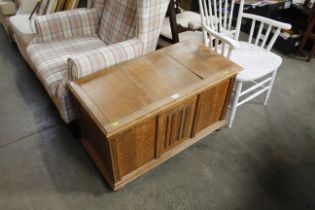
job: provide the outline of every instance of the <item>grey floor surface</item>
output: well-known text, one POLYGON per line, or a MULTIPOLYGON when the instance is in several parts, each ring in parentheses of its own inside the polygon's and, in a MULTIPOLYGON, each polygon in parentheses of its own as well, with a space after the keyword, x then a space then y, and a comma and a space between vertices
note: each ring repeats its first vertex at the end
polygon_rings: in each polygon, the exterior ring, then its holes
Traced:
POLYGON ((272 210, 277 209, 290 210, 315 209, 315 59, 310 63, 290 57, 284 56, 284 62, 279 72, 269 105, 265 107, 259 104, 261 98, 239 108, 233 129, 224 129, 209 136, 200 142, 130 184, 117 193, 111 191, 77 139, 72 136, 67 126, 62 123, 55 108, 40 83, 21 57, 15 45, 10 44, 2 29, 0 35, 0 210, 19 209, 28 210, 115 209, 123 210, 134 209, 152 209, 171 210, 175 209, 252 210, 272 210))

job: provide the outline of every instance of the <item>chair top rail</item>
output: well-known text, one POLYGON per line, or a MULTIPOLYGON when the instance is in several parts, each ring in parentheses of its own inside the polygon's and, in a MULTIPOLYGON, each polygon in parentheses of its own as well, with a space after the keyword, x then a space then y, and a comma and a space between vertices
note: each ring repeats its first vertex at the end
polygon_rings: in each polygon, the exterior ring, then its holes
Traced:
POLYGON ((268 18, 252 14, 244 13, 243 12, 242 17, 250 19, 261 22, 277 27, 281 28, 282 29, 291 29, 291 24, 286 23, 278 21, 268 18))
MULTIPOLYGON (((231 30, 232 28, 232 23, 234 16, 234 6, 236 2, 236 0, 199 0, 199 5, 202 21, 204 24, 209 26, 212 28, 214 28, 219 31, 226 30, 231 30)), ((240 0, 243 1, 245 0, 240 0)))

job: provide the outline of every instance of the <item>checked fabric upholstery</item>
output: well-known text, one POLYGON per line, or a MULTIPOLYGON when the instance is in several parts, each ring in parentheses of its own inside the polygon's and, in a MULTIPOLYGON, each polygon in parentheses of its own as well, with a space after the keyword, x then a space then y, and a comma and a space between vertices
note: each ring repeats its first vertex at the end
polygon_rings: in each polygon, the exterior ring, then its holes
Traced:
POLYGON ((68 80, 75 80, 118 63, 129 60, 148 53, 155 50, 163 21, 164 20, 169 0, 95 0, 93 9, 79 9, 56 13, 44 16, 38 16, 35 21, 37 35, 27 49, 34 70, 58 108, 61 116, 66 123, 73 121, 76 117, 73 103, 67 86, 68 80))

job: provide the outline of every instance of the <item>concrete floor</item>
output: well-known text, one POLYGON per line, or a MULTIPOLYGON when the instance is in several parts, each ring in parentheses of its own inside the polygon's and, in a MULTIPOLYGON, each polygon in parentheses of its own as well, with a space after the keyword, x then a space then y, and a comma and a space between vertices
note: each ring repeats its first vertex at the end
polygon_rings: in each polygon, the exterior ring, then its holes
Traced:
POLYGON ((15 45, 10 44, 2 29, 0 35, 0 190, 0 209, 64 210, 79 209, 164 209, 172 209, 259 210, 270 210, 277 209, 290 210, 315 209, 315 59, 310 63, 284 56, 284 63, 279 72, 269 105, 265 107, 257 103, 260 99, 241 107, 236 117, 233 129, 224 129, 209 136, 204 140, 133 182, 117 193, 111 191, 77 139, 72 136, 67 126, 62 123, 53 104, 37 79, 21 57, 15 45))

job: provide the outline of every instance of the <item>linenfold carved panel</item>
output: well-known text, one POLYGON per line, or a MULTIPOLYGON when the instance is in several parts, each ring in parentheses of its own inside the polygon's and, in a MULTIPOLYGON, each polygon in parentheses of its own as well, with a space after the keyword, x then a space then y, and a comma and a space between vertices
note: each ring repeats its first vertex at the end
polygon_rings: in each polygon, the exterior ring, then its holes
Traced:
POLYGON ((157 154, 158 155, 172 148, 182 142, 190 138, 191 138, 192 129, 194 116, 196 105, 197 98, 196 97, 184 102, 165 112, 160 115, 158 119, 157 154))

